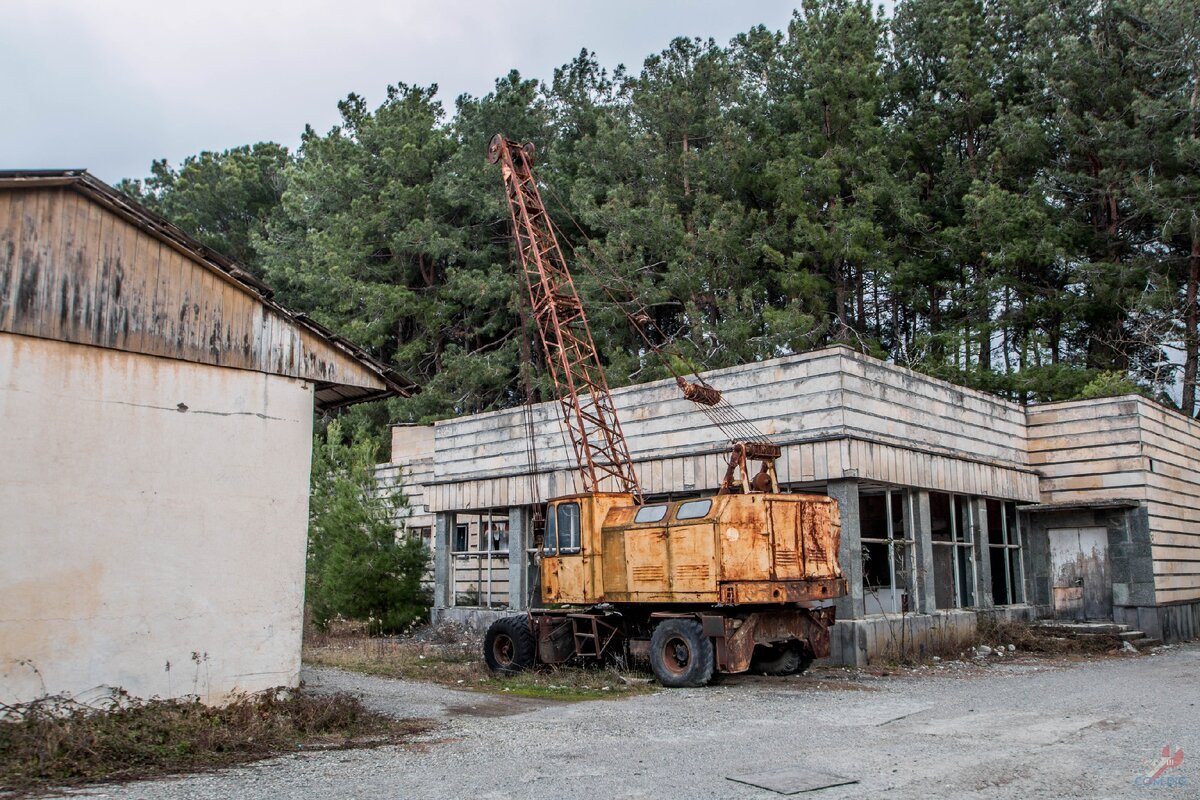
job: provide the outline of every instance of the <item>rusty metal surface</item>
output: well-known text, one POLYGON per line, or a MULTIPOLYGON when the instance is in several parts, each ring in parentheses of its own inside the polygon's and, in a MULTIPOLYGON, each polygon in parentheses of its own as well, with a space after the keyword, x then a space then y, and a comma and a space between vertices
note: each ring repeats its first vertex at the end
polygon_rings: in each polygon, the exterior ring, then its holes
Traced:
POLYGON ((488 145, 487 161, 500 165, 523 277, 549 371, 554 382, 564 424, 569 433, 585 491, 599 492, 610 479, 619 489, 640 499, 641 491, 590 328, 549 216, 544 207, 533 171, 533 149, 508 140, 498 133, 488 145))
POLYGON ((743 493, 778 493, 779 487, 774 462, 781 457, 782 449, 778 445, 761 441, 734 441, 731 446, 727 469, 719 490, 719 494, 728 494, 740 488, 743 493), (760 466, 759 472, 751 479, 751 462, 758 462, 760 466))
POLYGON ((414 391, 415 385, 358 347, 274 301, 269 288, 232 261, 212 251, 88 173, 77 171, 0 172, 0 331, 124 351, 301 378, 315 382, 318 407, 327 408, 414 391))
POLYGON ((716 641, 717 669, 723 672, 742 672, 749 669, 755 645, 796 640, 804 642, 815 659, 825 657, 830 653, 829 628, 833 621, 833 608, 812 610, 792 609, 751 613, 743 618, 725 617, 725 637, 716 641))
POLYGON ((547 610, 531 612, 530 621, 537 643, 538 660, 542 663, 561 664, 575 657, 602 659, 623 641, 623 628, 602 614, 547 610))
POLYGON ((678 381, 684 396, 689 401, 706 406, 715 406, 721 401, 722 395, 720 391, 710 386, 705 386, 679 378, 678 381))
POLYGON ((730 605, 803 603, 839 597, 847 591, 837 560, 840 531, 836 502, 826 496, 763 494, 710 496, 712 506, 704 517, 680 521, 675 516, 684 501, 638 507, 627 494, 579 495, 552 501, 581 503, 581 553, 543 558, 541 573, 543 599, 555 603, 722 603, 730 605), (639 510, 663 505, 662 518, 641 523, 635 521, 639 510))
POLYGON ((819 580, 730 582, 721 584, 721 594, 722 602, 727 605, 769 604, 776 603, 803 603, 830 600, 846 594, 846 582, 844 578, 831 578, 819 580))
POLYGON ((551 664, 561 664, 570 659, 574 654, 573 626, 569 619, 564 616, 537 613, 531 616, 531 620, 537 643, 537 658, 540 663, 551 664))
POLYGON ((580 549, 577 553, 544 556, 540 565, 542 598, 545 602, 581 605, 590 605, 604 600, 604 569, 613 562, 612 556, 602 556, 602 526, 614 508, 636 508, 632 495, 624 493, 596 493, 573 495, 552 500, 549 511, 553 513, 558 504, 565 502, 579 503, 580 509, 580 549))

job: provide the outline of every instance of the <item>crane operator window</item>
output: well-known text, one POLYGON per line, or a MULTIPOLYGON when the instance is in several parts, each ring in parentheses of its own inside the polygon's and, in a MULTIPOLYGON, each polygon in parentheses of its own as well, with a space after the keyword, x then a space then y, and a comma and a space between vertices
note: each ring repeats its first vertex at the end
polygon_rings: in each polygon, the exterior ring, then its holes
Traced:
POLYGON ((662 505, 642 506, 636 513, 634 520, 635 523, 643 523, 658 522, 664 519, 668 507, 664 504, 662 505))
POLYGON ((544 552, 548 555, 577 553, 580 549, 580 508, 578 503, 558 503, 554 514, 548 515, 544 545, 544 552))
POLYGON ((712 504, 711 498, 699 500, 689 501, 681 504, 676 514, 676 520, 682 520, 699 519, 707 516, 711 510, 712 504))

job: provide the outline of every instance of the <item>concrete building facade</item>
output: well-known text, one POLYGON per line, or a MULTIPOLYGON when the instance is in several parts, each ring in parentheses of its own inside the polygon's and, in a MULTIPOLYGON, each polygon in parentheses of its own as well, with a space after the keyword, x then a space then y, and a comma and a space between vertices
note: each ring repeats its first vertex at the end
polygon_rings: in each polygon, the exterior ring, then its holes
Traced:
MULTIPOLYGON (((839 604, 832 659, 845 664, 916 652, 973 631, 980 614, 1017 618, 1102 616, 1138 625, 1151 637, 1190 638, 1200 629, 1200 483, 1200 424, 1137 397, 1024 406, 935 379, 838 347, 707 373, 704 378, 784 450, 776 469, 784 491, 824 493, 838 499, 843 520, 840 560, 851 591, 839 604)), ((546 499, 578 490, 574 467, 552 403, 403 428, 395 436, 391 469, 420 477, 417 518, 429 529, 435 556, 435 618, 456 618, 478 624, 537 603, 538 553, 531 526, 532 509, 546 499), (480 576, 506 574, 505 592, 483 592, 480 576), (505 522, 503 538, 495 535, 497 520, 505 522)), ((643 487, 650 500, 674 499, 716 491, 724 471, 727 443, 669 380, 615 390, 614 397, 643 487)))
POLYGON ((215 703, 234 693, 297 685, 299 679, 313 411, 410 390, 402 378, 355 348, 271 300, 269 290, 250 275, 84 172, 0 172, 0 543, 0 702, 16 703, 63 692, 86 702, 119 688, 141 697, 194 695, 215 703))

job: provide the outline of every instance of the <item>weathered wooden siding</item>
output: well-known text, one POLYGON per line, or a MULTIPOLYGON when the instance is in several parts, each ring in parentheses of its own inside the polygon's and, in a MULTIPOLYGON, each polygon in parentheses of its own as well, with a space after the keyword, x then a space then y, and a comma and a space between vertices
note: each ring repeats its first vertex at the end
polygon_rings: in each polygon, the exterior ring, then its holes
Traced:
POLYGON ((1161 603, 1200 600, 1200 423, 1139 397, 1142 442, 1145 459, 1146 495, 1150 526, 1157 600, 1161 603))
POLYGON ((433 516, 428 507, 429 499, 427 487, 431 480, 433 472, 431 459, 427 458, 400 465, 391 463, 378 465, 375 471, 375 478, 383 488, 391 488, 400 487, 408 502, 407 507, 398 511, 397 524, 401 523, 409 529, 434 525, 433 516))
POLYGON ((0 331, 305 379, 316 382, 385 390, 379 376, 314 333, 277 314, 241 283, 208 267, 65 185, 0 190, 0 331))
MULTIPOLYGON (((1017 405, 886 364, 841 347, 711 372, 705 376, 740 412, 785 448, 777 469, 784 484, 818 483, 849 477, 865 480, 1030 501, 1037 501, 1037 478, 1025 459, 1024 411, 1017 405)), ((572 455, 559 422, 557 404, 543 403, 528 411, 518 408, 440 422, 435 425, 436 462, 429 498, 433 510, 459 510, 527 504, 543 498, 578 490, 572 455), (528 432, 533 431, 539 475, 530 476, 528 432)), ((683 399, 672 380, 614 390, 614 400, 645 492, 655 494, 717 488, 724 473, 727 439, 691 403, 683 399)))
POLYGON ((1027 466, 1025 416, 1022 406, 985 393, 964 388, 848 350, 841 350, 841 400, 847 434, 909 450, 933 453, 1004 467, 1027 466))
POLYGON ((1085 503, 1125 499, 1142 501, 1146 500, 1138 402, 1135 398, 1123 397, 1030 406, 1028 410, 1028 442, 1030 463, 1042 473, 1041 489, 1044 503, 1085 503))
POLYGON ((1084 503, 1126 499, 1145 503, 1149 517, 1157 602, 1165 603, 1200 599, 1200 432, 1200 424, 1140 397, 1131 396, 1033 406, 1028 411, 1030 460, 1043 474, 1044 503, 1084 503))

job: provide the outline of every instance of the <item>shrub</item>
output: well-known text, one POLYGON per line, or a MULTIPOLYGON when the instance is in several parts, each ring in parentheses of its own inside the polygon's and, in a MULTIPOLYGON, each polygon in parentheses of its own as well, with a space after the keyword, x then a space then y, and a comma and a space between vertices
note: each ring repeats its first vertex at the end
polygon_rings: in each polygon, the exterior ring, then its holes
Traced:
POLYGON ((345 443, 340 423, 334 421, 314 441, 310 507, 307 592, 313 623, 324 630, 333 617, 366 621, 372 634, 399 632, 427 613, 428 602, 420 583, 428 563, 428 554, 421 542, 406 536, 402 513, 409 506, 401 486, 387 487, 376 482, 371 441, 359 437, 345 443))

